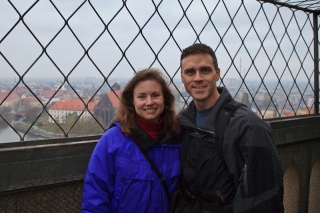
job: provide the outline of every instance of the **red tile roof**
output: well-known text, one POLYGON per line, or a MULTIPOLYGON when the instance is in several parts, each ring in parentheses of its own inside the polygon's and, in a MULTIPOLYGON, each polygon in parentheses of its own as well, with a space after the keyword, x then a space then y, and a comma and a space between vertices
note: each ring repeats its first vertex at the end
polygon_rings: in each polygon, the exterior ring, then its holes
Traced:
MULTIPOLYGON (((57 90, 44 90, 39 93, 46 98, 51 98, 56 91, 57 90)), ((60 90, 55 94, 55 97, 57 97, 61 96, 66 93, 68 92, 60 90)), ((70 93, 69 91, 68 93, 70 93)))
MULTIPOLYGON (((18 94, 14 92, 13 92, 7 97, 6 101, 8 101, 18 99, 20 98, 18 94)), ((10 92, 0 92, 0 102, 2 102, 6 97, 9 93, 10 92)))
POLYGON ((286 117, 293 116, 294 116, 294 112, 291 110, 284 110, 282 114, 282 116, 288 116, 286 117))
POLYGON ((33 96, 31 97, 27 97, 22 99, 23 101, 30 102, 40 102, 36 99, 37 98, 33 96))
MULTIPOLYGON (((71 99, 69 100, 59 101, 55 103, 54 104, 50 109, 51 110, 64 110, 77 111, 81 111, 85 110, 85 106, 83 102, 79 99, 71 99)), ((94 101, 89 103, 88 105, 88 109, 89 111, 93 111, 94 107, 99 101, 97 100, 94 101)), ((89 101, 87 100, 82 100, 86 103, 89 101)))
POLYGON ((24 88, 17 88, 16 91, 16 93, 21 95, 22 94, 27 93, 30 91, 28 89, 24 88))
POLYGON ((118 90, 114 92, 116 93, 113 92, 113 91, 107 93, 107 95, 113 107, 116 108, 119 106, 120 102, 119 98, 120 98, 122 94, 122 90, 118 90), (118 95, 116 97, 115 93, 118 95))

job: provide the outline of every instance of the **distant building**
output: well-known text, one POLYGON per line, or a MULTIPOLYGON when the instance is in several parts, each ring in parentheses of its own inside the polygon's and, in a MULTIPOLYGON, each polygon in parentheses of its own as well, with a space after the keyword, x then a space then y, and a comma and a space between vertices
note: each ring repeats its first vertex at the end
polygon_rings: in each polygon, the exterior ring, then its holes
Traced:
POLYGON ((291 110, 283 110, 282 114, 280 115, 283 117, 290 117, 295 115, 293 111, 291 110))
POLYGON ((57 79, 57 81, 54 86, 55 90, 59 90, 58 89, 62 91, 65 91, 66 89, 64 83, 60 89, 60 87, 63 82, 61 81, 60 83, 57 79))
POLYGON ((114 92, 108 92, 104 95, 103 96, 100 101, 94 108, 94 114, 95 116, 102 125, 106 128, 108 127, 116 112, 119 106, 120 102, 119 98, 120 98, 122 94, 122 90, 117 90, 114 92))
POLYGON ((239 85, 238 81, 239 82, 240 81, 236 78, 224 78, 223 81, 226 87, 231 88, 235 87, 239 85))
POLYGON ((121 88, 118 83, 114 83, 111 87, 111 91, 106 93, 102 95, 100 102, 95 106, 94 111, 94 115, 97 119, 103 126, 105 128, 107 128, 111 122, 111 121, 115 115, 120 103, 120 98, 122 94, 122 90, 119 89, 121 88))
POLYGON ((249 99, 248 93, 243 93, 241 103, 242 103, 248 107, 250 108, 250 104, 251 106, 249 99))
POLYGON ((309 108, 313 107, 314 103, 314 98, 312 97, 310 98, 308 98, 307 101, 307 107, 309 108))
MULTIPOLYGON (((83 103, 84 101, 86 103, 89 101, 84 99, 82 103, 80 99, 71 99, 69 100, 65 100, 59 101, 53 104, 51 108, 49 110, 49 114, 59 123, 65 123, 67 120, 68 116, 75 113, 78 117, 83 111, 83 113, 80 118, 80 120, 88 120, 88 119, 93 116, 88 112, 89 109, 89 111, 93 113, 94 107, 98 104, 98 100, 90 102, 89 102, 88 106, 88 110, 86 110, 84 103, 83 103)), ((52 118, 50 116, 49 118, 49 122, 52 123, 54 122, 52 118)))
POLYGON ((56 102, 62 100, 74 99, 76 96, 72 90, 61 90, 57 91, 52 89, 48 90, 44 90, 40 91, 39 98, 41 99, 42 103, 47 103, 50 99, 50 102, 56 102))
POLYGON ((275 116, 275 111, 273 110, 261 110, 261 115, 257 113, 256 114, 261 118, 265 119, 269 119, 274 118, 279 116, 275 116))
POLYGON ((118 83, 114 83, 112 86, 112 88, 115 92, 116 91, 120 90, 120 85, 118 83))
POLYGON ((28 89, 24 87, 19 87, 21 88, 16 88, 15 91, 20 97, 23 95, 31 94, 29 90, 28 89))
POLYGON ((0 107, 12 107, 16 105, 16 104, 20 104, 20 97, 16 92, 12 92, 9 96, 9 92, 0 92, 0 105, 1 103, 0 107))
POLYGON ((32 107, 40 107, 41 105, 37 98, 33 96, 29 97, 21 97, 21 105, 25 105, 26 104, 32 107))

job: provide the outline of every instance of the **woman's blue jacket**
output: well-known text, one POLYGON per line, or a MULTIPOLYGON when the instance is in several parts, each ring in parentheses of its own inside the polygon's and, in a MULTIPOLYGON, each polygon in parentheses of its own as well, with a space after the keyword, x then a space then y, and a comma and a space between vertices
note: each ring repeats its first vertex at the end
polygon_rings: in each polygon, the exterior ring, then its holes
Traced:
MULTIPOLYGON (((122 133, 117 121, 106 131, 97 144, 92 154, 86 171, 83 189, 82 206, 83 212, 140 212, 161 213, 168 212, 169 204, 163 187, 157 175, 152 169, 150 165, 133 140, 122 133)), ((163 176, 171 194, 175 192, 178 186, 180 174, 179 148, 181 143, 172 143, 168 141, 164 143, 152 145, 147 151, 150 156, 158 167, 163 176)))

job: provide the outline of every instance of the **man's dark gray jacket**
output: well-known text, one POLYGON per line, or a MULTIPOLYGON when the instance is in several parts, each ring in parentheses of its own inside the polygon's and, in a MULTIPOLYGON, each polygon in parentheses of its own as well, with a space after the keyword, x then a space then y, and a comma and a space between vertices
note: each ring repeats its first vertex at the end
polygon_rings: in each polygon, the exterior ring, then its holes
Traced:
POLYGON ((219 140, 219 129, 216 120, 220 110, 232 97, 226 88, 218 87, 220 96, 210 112, 198 129, 195 124, 196 112, 196 108, 192 100, 188 107, 181 113, 182 116, 180 120, 182 127, 183 144, 181 148, 181 155, 182 177, 183 189, 179 191, 174 199, 172 204, 176 206, 175 212, 193 212, 201 209, 210 212, 273 212, 271 213, 283 212, 283 175, 281 165, 278 156, 274 139, 270 125, 261 119, 247 107, 241 107, 234 112, 230 119, 224 135, 224 141, 219 140), (223 148, 219 150, 219 143, 223 143, 223 148))

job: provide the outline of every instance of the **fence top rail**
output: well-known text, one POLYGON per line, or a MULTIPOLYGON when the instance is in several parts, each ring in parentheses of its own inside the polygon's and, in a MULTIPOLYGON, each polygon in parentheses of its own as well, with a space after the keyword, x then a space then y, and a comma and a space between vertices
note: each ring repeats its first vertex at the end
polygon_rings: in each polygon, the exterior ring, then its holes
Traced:
POLYGON ((277 5, 286 7, 299 10, 303 10, 302 11, 314 13, 314 12, 319 13, 320 11, 320 1, 318 0, 259 0, 257 1, 271 3, 277 5))

